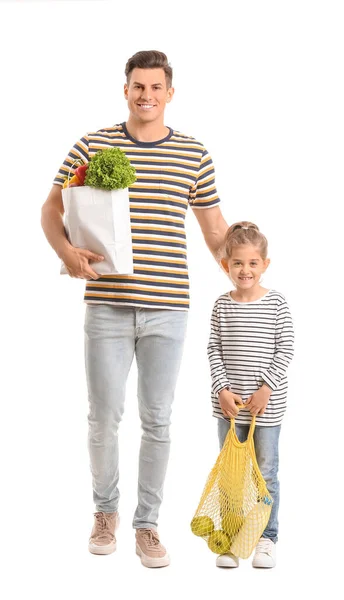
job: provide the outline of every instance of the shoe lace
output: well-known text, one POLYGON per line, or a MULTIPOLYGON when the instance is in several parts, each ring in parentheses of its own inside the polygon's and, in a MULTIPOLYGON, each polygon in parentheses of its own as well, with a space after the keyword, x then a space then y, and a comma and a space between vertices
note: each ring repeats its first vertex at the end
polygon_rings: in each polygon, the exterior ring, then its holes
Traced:
POLYGON ((160 545, 160 541, 158 536, 156 532, 151 529, 141 529, 142 536, 146 543, 148 547, 152 548, 156 547, 160 545))
POLYGON ((104 513, 100 512, 94 514, 96 519, 98 536, 100 537, 104 537, 105 536, 112 532, 110 532, 108 526, 108 521, 104 513))
POLYGON ((271 540, 267 538, 261 538, 258 543, 257 546, 257 552, 266 553, 266 554, 270 554, 271 546, 271 540))

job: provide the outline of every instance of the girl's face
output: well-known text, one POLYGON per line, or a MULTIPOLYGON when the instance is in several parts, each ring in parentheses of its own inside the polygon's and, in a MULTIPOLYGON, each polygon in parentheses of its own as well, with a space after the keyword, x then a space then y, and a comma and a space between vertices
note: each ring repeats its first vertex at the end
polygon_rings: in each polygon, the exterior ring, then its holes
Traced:
POLYGON ((252 245, 246 244, 247 245, 234 246, 231 257, 228 259, 222 259, 222 265, 228 273, 230 278, 237 289, 243 290, 252 290, 252 288, 259 287, 261 275, 265 272, 270 262, 269 259, 263 259, 260 254, 259 249, 252 245))

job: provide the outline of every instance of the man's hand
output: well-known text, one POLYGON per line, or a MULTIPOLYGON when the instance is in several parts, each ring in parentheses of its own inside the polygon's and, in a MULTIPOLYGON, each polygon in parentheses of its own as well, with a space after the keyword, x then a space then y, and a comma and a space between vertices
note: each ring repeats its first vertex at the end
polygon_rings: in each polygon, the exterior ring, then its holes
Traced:
POLYGON ((65 250, 61 257, 66 267, 68 274, 72 277, 84 279, 90 279, 97 280, 100 276, 89 266, 89 261, 96 262, 101 262, 105 257, 96 254, 85 249, 71 247, 65 250))
POLYGON ((263 415, 265 411, 271 395, 272 391, 267 385, 263 384, 261 388, 249 397, 245 404, 245 408, 248 408, 252 416, 253 415, 263 415))
POLYGON ((225 417, 230 418, 235 418, 239 411, 237 404, 242 404, 242 398, 238 395, 233 393, 226 388, 221 390, 219 394, 219 403, 222 411, 225 417))

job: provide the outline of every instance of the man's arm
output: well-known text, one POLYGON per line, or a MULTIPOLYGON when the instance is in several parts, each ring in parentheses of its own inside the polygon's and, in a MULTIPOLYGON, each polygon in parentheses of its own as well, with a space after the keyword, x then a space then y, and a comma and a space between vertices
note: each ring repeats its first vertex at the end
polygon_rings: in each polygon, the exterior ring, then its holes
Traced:
POLYGON ((219 206, 215 206, 210 208, 200 209, 192 209, 195 215, 201 228, 205 241, 217 262, 219 262, 222 257, 220 251, 224 243, 226 233, 229 227, 222 214, 219 206))
POLYGON ((68 241, 65 231, 63 221, 64 208, 62 199, 61 186, 54 184, 45 203, 42 208, 41 223, 44 232, 48 241, 59 257, 64 262, 70 276, 80 278, 91 279, 98 279, 99 275, 90 267, 89 260, 99 262, 104 258, 87 250, 75 248, 68 241))
POLYGON ((49 243, 61 259, 66 250, 71 249, 72 247, 67 239, 63 223, 63 218, 64 210, 61 191, 61 186, 57 185, 53 185, 48 197, 43 205, 41 215, 41 224, 47 239, 49 243))

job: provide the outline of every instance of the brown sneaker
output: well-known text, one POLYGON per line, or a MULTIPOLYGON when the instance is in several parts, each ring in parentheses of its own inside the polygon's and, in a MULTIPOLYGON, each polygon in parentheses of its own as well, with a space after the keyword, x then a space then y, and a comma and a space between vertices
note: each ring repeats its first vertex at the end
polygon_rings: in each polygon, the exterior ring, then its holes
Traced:
POLYGON ((170 560, 165 548, 160 542, 157 531, 153 529, 144 528, 136 530, 136 553, 140 556, 142 564, 147 567, 162 567, 170 565, 170 560))
POLYGON ((117 512, 109 513, 97 512, 93 514, 95 518, 93 529, 92 530, 88 548, 91 553, 102 555, 110 554, 116 550, 116 543, 115 532, 119 524, 119 517, 117 512))

